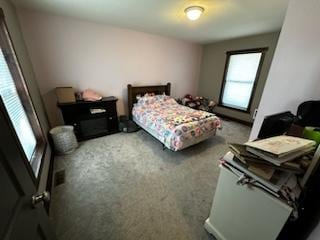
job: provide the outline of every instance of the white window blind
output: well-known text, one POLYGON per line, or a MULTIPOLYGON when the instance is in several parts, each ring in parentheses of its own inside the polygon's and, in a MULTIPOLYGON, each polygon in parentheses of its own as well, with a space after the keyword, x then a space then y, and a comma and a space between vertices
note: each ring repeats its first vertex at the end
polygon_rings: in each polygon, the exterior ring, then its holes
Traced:
POLYGON ((36 139, 27 116, 20 99, 13 79, 10 72, 2 49, 1 48, 0 55, 0 94, 17 135, 24 151, 27 157, 30 161, 35 150, 36 144, 36 139))
POLYGON ((227 70, 224 88, 223 90, 222 105, 243 110, 247 110, 251 96, 254 84, 256 77, 262 54, 261 51, 257 53, 251 53, 239 54, 231 55, 229 59, 228 69, 227 70))

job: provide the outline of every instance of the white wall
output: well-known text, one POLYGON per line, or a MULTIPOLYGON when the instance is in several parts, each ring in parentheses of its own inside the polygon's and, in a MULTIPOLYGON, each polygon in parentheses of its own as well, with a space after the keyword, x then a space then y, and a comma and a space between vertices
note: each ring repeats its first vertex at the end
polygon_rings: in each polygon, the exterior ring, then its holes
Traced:
POLYGON ((312 99, 320 99, 320 29, 319 25, 320 21, 320 0, 314 0, 303 1, 299 0, 291 0, 289 5, 276 50, 261 100, 259 107, 258 113, 251 132, 250 139, 256 138, 263 120, 265 116, 283 111, 290 110, 295 114, 299 104, 304 101, 312 99))
POLYGON ((197 94, 202 46, 182 41, 144 33, 65 17, 50 15, 32 11, 19 9, 18 13, 24 36, 30 55, 38 82, 48 113, 51 125, 61 124, 61 116, 56 107, 56 100, 53 93, 53 89, 58 86, 72 86, 77 89, 93 88, 105 96, 113 95, 119 98, 118 107, 119 114, 123 114, 126 110, 127 90, 127 84, 140 85, 164 84, 168 82, 172 82, 172 95, 179 98, 187 93, 197 94))

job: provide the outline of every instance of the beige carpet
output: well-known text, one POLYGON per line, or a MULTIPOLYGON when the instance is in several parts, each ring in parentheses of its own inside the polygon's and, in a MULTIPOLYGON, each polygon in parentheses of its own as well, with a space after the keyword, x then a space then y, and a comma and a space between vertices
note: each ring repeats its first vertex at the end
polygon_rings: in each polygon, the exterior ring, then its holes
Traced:
POLYGON ((71 155, 55 157, 55 171, 66 169, 66 182, 53 188, 51 210, 51 217, 59 239, 64 240, 96 240, 101 239, 116 240, 184 240, 213 239, 203 228, 204 222, 208 216, 211 206, 219 172, 218 159, 227 152, 226 142, 244 142, 248 139, 250 128, 231 121, 223 121, 223 130, 217 132, 217 136, 180 152, 173 152, 169 150, 163 150, 161 143, 142 130, 135 133, 121 133, 82 142, 77 150, 71 155))

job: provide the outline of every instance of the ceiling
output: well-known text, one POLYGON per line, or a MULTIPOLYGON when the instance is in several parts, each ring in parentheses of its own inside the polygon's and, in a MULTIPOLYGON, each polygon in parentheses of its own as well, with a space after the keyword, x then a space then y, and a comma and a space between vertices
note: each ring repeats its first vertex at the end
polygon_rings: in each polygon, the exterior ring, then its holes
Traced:
POLYGON ((73 17, 112 25, 176 38, 199 43, 205 43, 268 32, 280 30, 289 0, 10 0, 18 7, 37 10, 59 15, 73 17), (187 6, 198 5, 204 7, 205 11, 199 20, 194 22, 190 21, 185 17, 184 10, 187 6))

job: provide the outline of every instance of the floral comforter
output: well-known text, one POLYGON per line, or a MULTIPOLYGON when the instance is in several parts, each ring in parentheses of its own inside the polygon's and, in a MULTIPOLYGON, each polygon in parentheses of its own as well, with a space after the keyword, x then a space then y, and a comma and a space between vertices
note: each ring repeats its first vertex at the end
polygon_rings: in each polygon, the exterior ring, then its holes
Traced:
POLYGON ((189 142, 195 140, 194 142, 200 142, 196 139, 203 137, 203 141, 207 135, 209 137, 215 134, 216 129, 221 127, 220 119, 213 114, 203 111, 196 110, 180 105, 171 97, 163 95, 157 95, 155 96, 141 97, 135 105, 132 112, 134 120, 140 125, 147 130, 151 130, 153 135, 163 143, 170 149, 176 151, 186 147, 185 142, 189 142))

